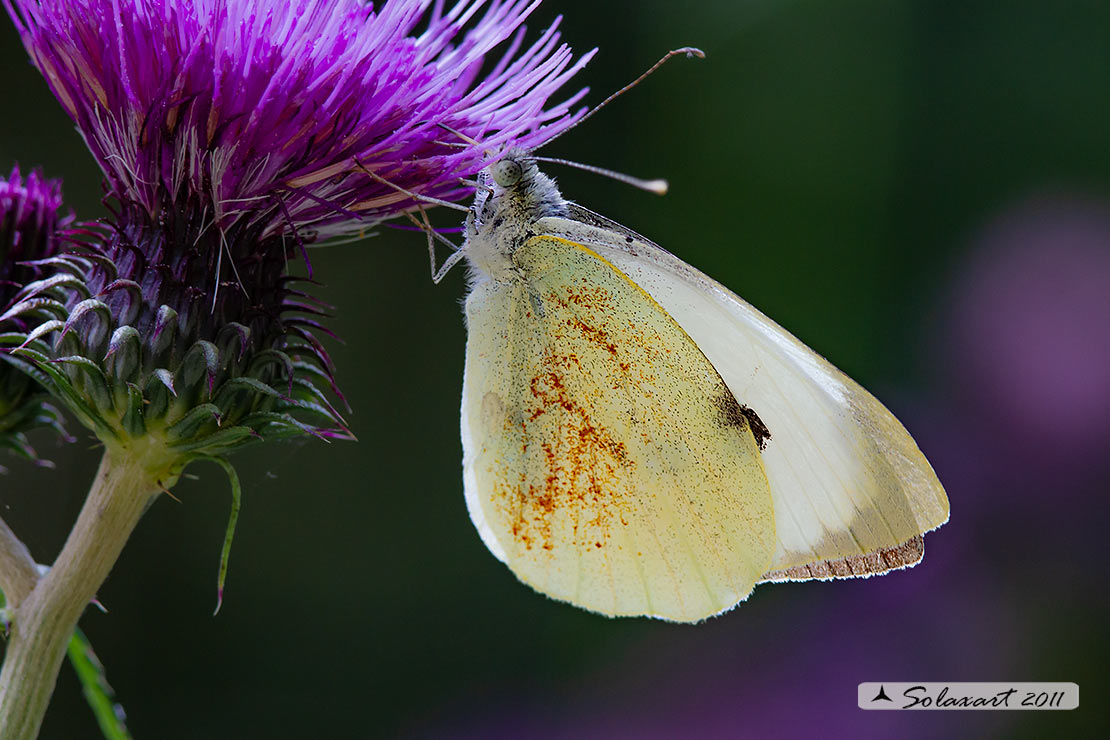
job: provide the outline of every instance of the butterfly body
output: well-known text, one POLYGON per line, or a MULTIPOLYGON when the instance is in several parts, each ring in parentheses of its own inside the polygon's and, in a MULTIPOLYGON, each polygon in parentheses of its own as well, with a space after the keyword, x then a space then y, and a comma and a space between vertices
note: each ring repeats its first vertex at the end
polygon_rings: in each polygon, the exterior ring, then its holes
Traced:
POLYGON ((471 290, 466 303, 468 338, 462 409, 465 490, 468 510, 488 548, 524 581, 548 595, 609 615, 647 615, 678 621, 695 621, 734 607, 759 581, 869 574, 920 560, 920 535, 947 519, 947 501, 934 474, 903 428, 873 397, 729 291, 647 240, 562 198, 552 182, 522 152, 511 152, 491 169, 468 220, 465 253, 471 267, 471 290))

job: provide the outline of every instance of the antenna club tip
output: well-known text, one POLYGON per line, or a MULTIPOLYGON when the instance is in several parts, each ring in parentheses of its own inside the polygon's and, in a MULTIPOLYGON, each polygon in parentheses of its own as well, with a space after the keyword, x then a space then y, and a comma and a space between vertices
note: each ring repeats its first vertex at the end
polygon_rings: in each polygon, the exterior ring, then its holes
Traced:
POLYGON ((697 58, 702 59, 706 58, 705 52, 698 48, 694 47, 683 47, 673 51, 672 54, 676 54, 684 53, 687 58, 697 58))
POLYGON ((669 188, 669 183, 663 179, 656 179, 644 183, 644 189, 661 196, 667 195, 669 188))

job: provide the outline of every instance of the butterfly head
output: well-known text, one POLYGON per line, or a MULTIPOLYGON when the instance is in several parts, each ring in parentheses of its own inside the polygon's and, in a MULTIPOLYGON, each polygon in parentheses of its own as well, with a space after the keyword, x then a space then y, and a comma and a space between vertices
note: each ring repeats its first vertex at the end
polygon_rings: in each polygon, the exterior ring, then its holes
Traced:
POLYGON ((552 179, 540 171, 534 159, 524 150, 513 148, 479 175, 479 188, 467 222, 467 240, 464 248, 471 264, 478 272, 499 279, 512 275, 512 254, 528 239, 536 234, 534 223, 543 217, 566 214, 566 204, 552 179))
POLYGON ((499 159, 490 165, 481 173, 479 181, 481 186, 475 204, 476 216, 481 223, 508 212, 517 213, 532 221, 562 211, 564 202, 555 184, 554 180, 540 171, 535 158, 528 152, 518 147, 509 150, 499 159))

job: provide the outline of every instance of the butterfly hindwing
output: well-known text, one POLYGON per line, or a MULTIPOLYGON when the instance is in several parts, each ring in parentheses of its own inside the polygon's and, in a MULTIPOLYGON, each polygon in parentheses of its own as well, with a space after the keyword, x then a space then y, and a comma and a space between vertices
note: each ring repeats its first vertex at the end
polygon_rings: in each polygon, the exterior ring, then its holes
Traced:
POLYGON ((866 575, 916 563, 923 552, 921 535, 948 521, 948 500, 934 472, 902 424, 870 393, 731 291, 649 241, 587 210, 574 207, 573 218, 549 218, 539 223, 542 228, 588 244, 660 303, 711 361, 737 399, 757 413, 772 435, 763 454, 775 509, 778 542, 772 564, 763 580, 788 580, 866 575))
POLYGON ((518 280, 478 282, 467 302, 468 336, 462 419, 466 497, 470 514, 488 547, 522 580, 546 594, 609 615, 645 614, 678 621, 695 621, 736 605, 772 566, 776 519, 757 441, 758 418, 740 406, 706 356, 660 305, 618 269, 585 246, 549 235, 530 238, 513 255, 518 280))

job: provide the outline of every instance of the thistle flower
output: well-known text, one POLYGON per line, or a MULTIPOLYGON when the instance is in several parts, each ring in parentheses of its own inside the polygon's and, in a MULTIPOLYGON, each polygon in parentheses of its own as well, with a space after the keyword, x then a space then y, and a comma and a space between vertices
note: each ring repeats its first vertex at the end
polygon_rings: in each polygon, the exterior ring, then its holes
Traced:
POLYGON ((11 313, 41 316, 42 322, 25 335, 28 342, 51 340, 49 352, 26 345, 18 352, 36 362, 80 420, 110 445, 153 436, 175 466, 197 456, 218 456, 254 439, 295 435, 348 436, 344 422, 321 388, 335 389, 330 361, 319 339, 326 307, 295 286, 287 265, 306 242, 359 229, 419 206, 409 193, 449 200, 472 190, 459 180, 480 170, 505 146, 535 147, 575 121, 569 110, 580 95, 546 108, 548 98, 586 62, 561 45, 554 25, 522 53, 523 21, 539 3, 464 0, 445 10, 443 1, 393 0, 376 9, 355 0, 4 0, 29 53, 104 171, 113 217, 83 232, 85 250, 58 263, 69 273, 27 285, 11 313), (485 77, 478 77, 490 51, 506 40, 509 46, 485 77))
MULTIPOLYGON (((58 218, 62 202, 60 181, 46 180, 38 170, 23 179, 17 165, 7 179, 0 175, 0 349, 21 343, 30 327, 25 317, 4 318, 4 313, 21 286, 40 276, 40 265, 49 263, 58 248, 58 232, 72 220, 69 216, 58 218)), ((57 410, 47 401, 47 396, 36 379, 42 373, 24 361, 6 352, 0 352, 0 446, 39 464, 50 464, 39 459, 24 434, 35 427, 52 427, 65 438, 57 410)))
POLYGON ((57 560, 22 602, 0 674, 0 736, 17 740, 35 737, 71 631, 149 504, 194 458, 214 459, 230 473, 235 500, 220 568, 221 588, 238 504, 237 481, 225 454, 253 440, 295 435, 350 436, 342 417, 328 401, 334 371, 321 343, 323 306, 294 279, 288 264, 309 241, 362 229, 436 199, 453 199, 473 190, 463 182, 510 146, 534 148, 573 123, 576 98, 548 106, 548 98, 586 62, 560 45, 554 25, 525 49, 522 23, 538 2, 461 0, 447 8, 442 0, 387 0, 376 7, 354 0, 3 0, 25 46, 104 172, 110 218, 68 232, 76 250, 49 259, 55 274, 29 283, 14 298, 6 317, 25 324, 11 353, 34 364, 50 388, 105 444, 101 465, 81 512, 57 560), (505 41, 507 49, 494 61, 486 57, 505 41))

